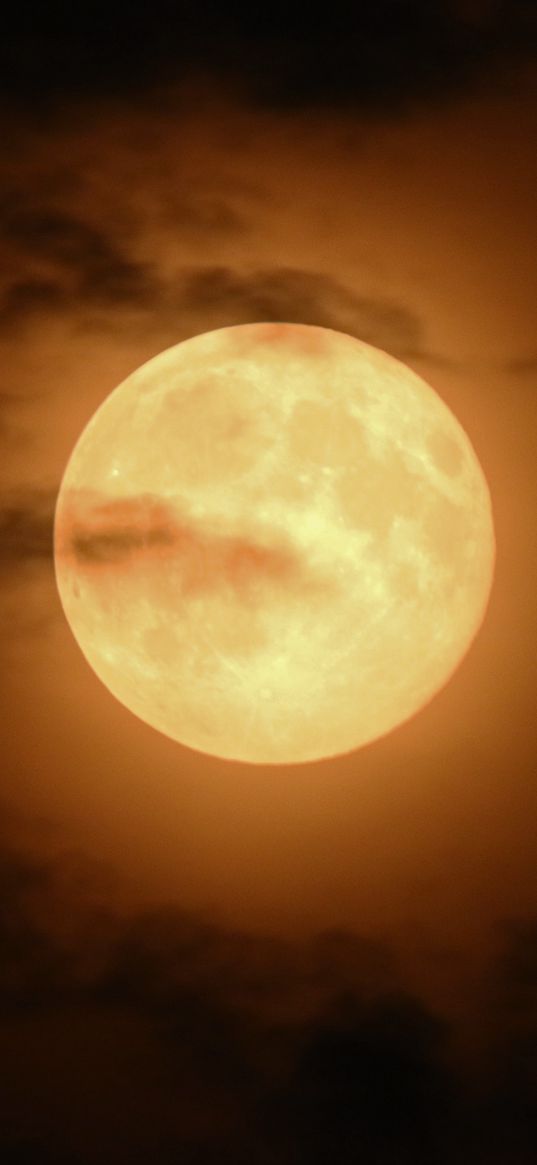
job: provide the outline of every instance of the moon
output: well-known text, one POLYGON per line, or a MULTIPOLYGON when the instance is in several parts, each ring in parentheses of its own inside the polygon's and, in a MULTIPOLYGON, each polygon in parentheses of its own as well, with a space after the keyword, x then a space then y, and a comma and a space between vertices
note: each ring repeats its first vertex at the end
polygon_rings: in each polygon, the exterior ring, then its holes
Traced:
POLYGON ((55 511, 54 548, 57 586, 67 621, 89 665, 109 691, 143 722, 188 748, 227 760, 256 764, 300 764, 348 753, 384 736, 420 711, 451 678, 483 622, 493 578, 495 544, 491 500, 486 480, 468 436, 436 391, 395 358, 348 335, 309 325, 260 323, 227 327, 191 338, 157 355, 129 376, 100 405, 78 439, 63 475, 55 511))

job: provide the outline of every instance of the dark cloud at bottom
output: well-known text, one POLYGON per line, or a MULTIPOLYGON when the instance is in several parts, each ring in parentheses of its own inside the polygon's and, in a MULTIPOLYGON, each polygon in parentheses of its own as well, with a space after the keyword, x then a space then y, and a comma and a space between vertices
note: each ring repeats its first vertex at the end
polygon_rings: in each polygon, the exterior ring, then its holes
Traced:
POLYGON ((462 1165, 530 1165, 537 1149, 536 1061, 537 1041, 537 925, 513 924, 502 932, 501 950, 483 973, 479 1055, 461 1056, 465 1021, 441 1016, 407 987, 390 945, 345 931, 326 932, 296 942, 234 931, 212 919, 163 905, 134 914, 119 909, 112 882, 83 854, 42 855, 34 843, 12 841, 18 830, 7 820, 11 843, 0 850, 0 999, 1 1063, 0 1149, 3 1161, 20 1165, 154 1161, 187 1165, 355 1165, 462 1165))

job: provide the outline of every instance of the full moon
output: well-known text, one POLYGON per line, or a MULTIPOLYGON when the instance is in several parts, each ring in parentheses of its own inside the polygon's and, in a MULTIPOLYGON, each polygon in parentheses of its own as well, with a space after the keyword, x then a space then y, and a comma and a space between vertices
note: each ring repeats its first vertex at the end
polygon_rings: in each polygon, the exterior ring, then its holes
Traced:
POLYGON ((387 734, 422 709, 449 680, 471 644, 484 618, 492 581, 495 549, 491 503, 486 480, 468 436, 436 392, 398 360, 348 335, 309 325, 261 323, 228 327, 193 337, 163 352, 135 371, 106 398, 86 425, 66 466, 56 505, 54 537, 56 580, 66 619, 88 663, 109 691, 142 721, 189 748, 224 759, 254 764, 299 764, 348 753, 387 734))

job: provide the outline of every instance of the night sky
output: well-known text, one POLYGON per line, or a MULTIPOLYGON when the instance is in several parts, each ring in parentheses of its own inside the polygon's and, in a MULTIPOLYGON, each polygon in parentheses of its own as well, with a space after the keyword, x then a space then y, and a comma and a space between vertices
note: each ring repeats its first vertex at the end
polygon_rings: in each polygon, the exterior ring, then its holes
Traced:
POLYGON ((537 7, 529 0, 337 0, 316 12, 279 3, 245 8, 191 1, 130 6, 13 4, 0 42, 0 441, 0 645, 4 681, 0 861, 0 1157, 8 1165, 467 1165, 529 1165, 537 1159, 536 625, 537 243, 537 7), (373 745, 333 760, 289 767, 243 765, 194 752, 155 732, 116 701, 89 668, 67 624, 56 588, 52 550, 53 511, 66 462, 86 422, 109 393, 144 361, 192 335, 228 325, 281 320, 333 328, 374 344, 406 363, 433 386, 467 430, 490 485, 497 537, 496 574, 486 620, 451 683, 417 716, 373 745))

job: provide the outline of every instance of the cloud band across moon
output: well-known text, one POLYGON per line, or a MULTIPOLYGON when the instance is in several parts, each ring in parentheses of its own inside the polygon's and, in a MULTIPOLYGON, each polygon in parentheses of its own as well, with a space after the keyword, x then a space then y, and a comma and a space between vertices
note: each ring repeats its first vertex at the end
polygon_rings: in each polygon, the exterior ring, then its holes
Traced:
POLYGON ((139 573, 154 567, 162 571, 163 559, 167 559, 169 571, 178 594, 202 597, 225 591, 243 599, 252 599, 259 587, 283 588, 287 591, 333 588, 334 583, 314 576, 303 557, 282 534, 267 531, 264 538, 251 539, 219 529, 212 523, 205 528, 189 519, 176 505, 150 495, 110 499, 88 490, 71 490, 64 500, 56 526, 56 558, 74 573, 96 581, 104 576, 120 578, 130 574, 134 582, 139 573))

